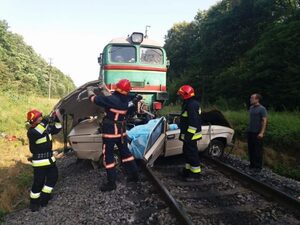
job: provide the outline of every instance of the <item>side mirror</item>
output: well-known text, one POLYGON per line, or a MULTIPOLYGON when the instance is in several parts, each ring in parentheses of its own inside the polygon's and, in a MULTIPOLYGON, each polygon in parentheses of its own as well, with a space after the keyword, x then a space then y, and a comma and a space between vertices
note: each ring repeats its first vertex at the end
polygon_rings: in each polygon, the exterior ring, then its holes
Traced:
POLYGON ((101 65, 102 65, 102 52, 98 58, 98 64, 101 65))
POLYGON ((170 60, 166 60, 166 65, 168 69, 170 65, 170 60))

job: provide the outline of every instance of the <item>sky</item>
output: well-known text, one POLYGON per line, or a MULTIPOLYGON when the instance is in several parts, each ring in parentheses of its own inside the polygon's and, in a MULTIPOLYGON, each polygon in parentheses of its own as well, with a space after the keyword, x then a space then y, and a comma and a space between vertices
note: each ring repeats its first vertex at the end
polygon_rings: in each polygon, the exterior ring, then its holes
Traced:
POLYGON ((194 18, 199 10, 206 10, 217 3, 220 0, 189 0, 185 1, 179 0, 132 0, 128 1, 114 0, 35 0, 0 0, 0 20, 6 20, 12 32, 22 35, 26 43, 34 48, 34 50, 48 62, 52 59, 52 64, 64 73, 72 78, 77 87, 85 83, 98 78, 99 66, 97 62, 97 58, 102 51, 105 45, 112 39, 116 37, 124 37, 133 32, 145 32, 146 25, 149 25, 148 34, 149 38, 156 40, 163 44, 165 36, 175 23, 186 21, 191 22, 194 18))

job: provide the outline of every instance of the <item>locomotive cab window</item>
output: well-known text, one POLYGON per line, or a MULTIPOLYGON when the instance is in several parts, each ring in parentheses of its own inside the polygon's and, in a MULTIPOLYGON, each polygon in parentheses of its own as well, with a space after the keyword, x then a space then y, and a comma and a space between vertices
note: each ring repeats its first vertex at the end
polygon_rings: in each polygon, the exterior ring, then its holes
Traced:
POLYGON ((140 47, 140 59, 141 63, 150 64, 163 64, 163 53, 161 49, 157 48, 140 47))
POLYGON ((111 62, 120 63, 135 63, 136 61, 136 51, 135 47, 131 46, 112 46, 110 50, 110 60, 111 62))

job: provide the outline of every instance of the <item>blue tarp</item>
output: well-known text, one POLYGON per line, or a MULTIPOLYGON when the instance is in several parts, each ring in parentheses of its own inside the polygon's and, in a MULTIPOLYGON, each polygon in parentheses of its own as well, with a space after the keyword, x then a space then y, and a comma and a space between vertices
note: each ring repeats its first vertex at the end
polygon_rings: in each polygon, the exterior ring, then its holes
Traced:
MULTIPOLYGON (((140 159, 144 158, 143 157, 146 146, 152 130, 153 130, 158 123, 159 123, 160 119, 152 119, 154 120, 150 120, 147 124, 135 126, 127 132, 127 137, 130 139, 131 143, 129 147, 130 152, 131 151, 135 158, 140 159)), ((169 129, 176 129, 178 128, 176 124, 171 124, 170 126, 169 124, 169 129)))

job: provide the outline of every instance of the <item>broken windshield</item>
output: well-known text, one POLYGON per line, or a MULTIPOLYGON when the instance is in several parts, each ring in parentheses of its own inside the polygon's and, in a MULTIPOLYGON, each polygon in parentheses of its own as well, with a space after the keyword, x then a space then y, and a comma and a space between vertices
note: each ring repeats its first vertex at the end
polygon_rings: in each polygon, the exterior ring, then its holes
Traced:
POLYGON ((141 63, 150 64, 163 64, 163 54, 162 50, 158 48, 142 47, 140 49, 140 59, 141 63))

